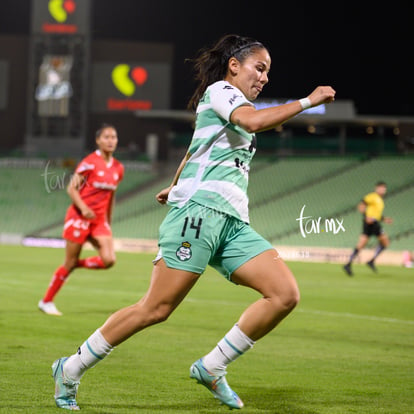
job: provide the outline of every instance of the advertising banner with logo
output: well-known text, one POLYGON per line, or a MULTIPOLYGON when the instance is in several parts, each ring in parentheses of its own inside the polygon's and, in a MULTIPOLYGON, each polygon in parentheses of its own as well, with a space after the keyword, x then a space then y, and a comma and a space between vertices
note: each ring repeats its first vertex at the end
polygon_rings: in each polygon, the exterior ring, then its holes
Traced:
POLYGON ((92 76, 91 109, 94 112, 126 112, 139 110, 166 109, 170 109, 170 76, 171 68, 169 63, 162 63, 132 62, 100 62, 92 64, 92 76))
POLYGON ((89 19, 90 15, 90 0, 32 0, 32 32, 38 34, 66 34, 68 35, 79 34, 83 35, 89 32, 90 23, 89 19))

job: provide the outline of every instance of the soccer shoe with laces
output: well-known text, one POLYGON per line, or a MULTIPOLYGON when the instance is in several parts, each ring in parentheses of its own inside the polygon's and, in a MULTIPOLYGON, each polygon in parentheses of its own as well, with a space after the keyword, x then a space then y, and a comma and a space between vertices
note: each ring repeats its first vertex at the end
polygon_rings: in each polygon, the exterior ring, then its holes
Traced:
POLYGON ((208 371, 203 365, 201 359, 200 359, 193 363, 190 369, 190 378, 196 379, 198 383, 203 385, 212 393, 214 397, 221 401, 224 404, 231 408, 239 409, 245 406, 239 397, 229 386, 227 382, 225 377, 225 373, 221 376, 216 376, 208 371))
POLYGON ((54 397, 57 407, 69 410, 81 410, 77 404, 76 400, 77 390, 79 385, 79 381, 74 381, 69 379, 65 377, 63 370, 63 364, 69 358, 65 357, 56 360, 52 365, 52 373, 55 383, 55 392, 54 397))
POLYGON ((53 302, 45 302, 42 300, 40 300, 38 304, 38 308, 43 312, 49 315, 60 316, 62 316, 62 313, 58 310, 53 302))

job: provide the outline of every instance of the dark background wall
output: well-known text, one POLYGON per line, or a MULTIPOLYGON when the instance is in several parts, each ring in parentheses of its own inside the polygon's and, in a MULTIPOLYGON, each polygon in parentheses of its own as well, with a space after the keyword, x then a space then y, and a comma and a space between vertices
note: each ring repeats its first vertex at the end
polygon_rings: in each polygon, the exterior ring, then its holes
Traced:
POLYGON ((29 41, 27 36, 18 36, 9 35, 5 36, 0 36, 0 60, 4 60, 8 62, 7 64, 8 68, 6 96, 6 107, 0 110, 0 123, 1 127, 0 142, 0 146, 1 150, 9 150, 22 144, 26 125, 26 112, 27 78, 28 43, 29 41))
MULTIPOLYGON (((271 81, 264 91, 262 96, 292 97, 301 96, 317 84, 328 83, 336 87, 339 99, 354 99, 359 113, 364 114, 414 114, 414 103, 410 97, 414 91, 411 72, 411 61, 413 36, 411 7, 409 2, 398 0, 390 2, 358 1, 278 1, 267 2, 210 0, 206 3, 195 3, 189 0, 173 1, 169 0, 155 0, 144 2, 133 0, 92 0, 92 36, 96 39, 110 39, 172 43, 175 49, 174 60, 172 104, 174 108, 183 109, 193 89, 190 66, 184 63, 184 59, 193 57, 198 49, 210 44, 226 33, 235 33, 255 37, 268 45, 273 58, 271 81)), ((30 26, 30 0, 1 0, 0 34, 28 34, 30 26)))
MULTIPOLYGON (((273 56, 269 82, 260 97, 303 97, 319 84, 329 84, 337 89, 337 99, 353 99, 358 114, 409 116, 414 115, 414 84, 412 80, 412 17, 409 3, 398 0, 386 3, 353 1, 341 2, 324 1, 312 2, 299 0, 295 2, 226 2, 215 0, 195 5, 194 1, 153 0, 149 2, 139 2, 135 0, 93 0, 91 21, 92 41, 145 42, 170 43, 174 48, 173 60, 171 100, 171 109, 184 109, 194 87, 190 65, 184 60, 194 57, 200 48, 210 45, 225 33, 235 33, 254 37, 266 44, 273 56)), ((0 59, 11 59, 9 100, 14 112, 0 110, 0 119, 4 133, 0 139, 1 148, 11 148, 22 139, 24 129, 25 69, 30 21, 30 0, 2 0, 0 16, 0 59)), ((137 122, 120 115, 118 121, 122 129, 130 131, 137 122)), ((96 115, 91 118, 89 135, 102 118, 96 115)), ((114 48, 109 53, 116 54, 118 49, 114 48)))

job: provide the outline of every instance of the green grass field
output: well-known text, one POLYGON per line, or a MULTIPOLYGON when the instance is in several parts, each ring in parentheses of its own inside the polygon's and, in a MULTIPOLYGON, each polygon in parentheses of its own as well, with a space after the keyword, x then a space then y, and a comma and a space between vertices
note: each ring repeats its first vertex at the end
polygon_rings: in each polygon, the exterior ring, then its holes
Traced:
MULTIPOLYGON (((252 350, 229 367, 228 381, 245 403, 244 413, 338 414, 343 413, 414 413, 414 270, 382 266, 376 275, 363 265, 355 265, 355 278, 346 277, 339 265, 290 262, 290 266, 297 278, 302 294, 301 304, 277 329, 258 342, 252 350)), ((76 270, 56 299, 57 306, 64 313, 63 317, 46 316, 37 310, 37 303, 43 294, 54 270, 63 260, 63 250, 55 249, 0 246, 0 413, 49 413, 64 412, 55 407, 53 396, 54 388, 50 366, 56 358, 74 353, 79 345, 114 311, 138 300, 147 288, 154 255, 119 253, 116 267, 106 271, 76 270)), ((167 322, 145 330, 118 347, 108 358, 85 375, 79 388, 78 401, 83 413, 226 413, 228 409, 217 402, 208 391, 189 378, 189 368, 192 362, 209 351, 236 321, 244 308, 258 297, 257 293, 227 282, 213 270, 208 270, 182 304, 167 322)))

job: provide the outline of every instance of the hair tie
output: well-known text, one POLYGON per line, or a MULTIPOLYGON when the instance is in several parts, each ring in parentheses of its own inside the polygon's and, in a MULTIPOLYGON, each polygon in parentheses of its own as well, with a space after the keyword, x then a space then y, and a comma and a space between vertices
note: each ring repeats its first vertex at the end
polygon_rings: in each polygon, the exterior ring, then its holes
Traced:
POLYGON ((239 53, 243 50, 254 46, 259 46, 263 48, 264 47, 262 43, 255 41, 257 42, 252 42, 244 45, 225 55, 224 54, 222 60, 224 65, 225 65, 230 58, 230 57, 234 56, 239 53))
POLYGON ((249 48, 255 46, 257 46, 264 47, 262 43, 256 41, 256 42, 249 43, 245 45, 240 47, 231 53, 230 57, 235 55, 240 52, 244 49, 249 48))

